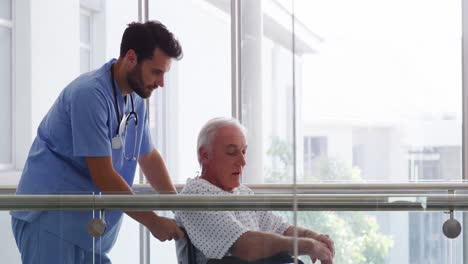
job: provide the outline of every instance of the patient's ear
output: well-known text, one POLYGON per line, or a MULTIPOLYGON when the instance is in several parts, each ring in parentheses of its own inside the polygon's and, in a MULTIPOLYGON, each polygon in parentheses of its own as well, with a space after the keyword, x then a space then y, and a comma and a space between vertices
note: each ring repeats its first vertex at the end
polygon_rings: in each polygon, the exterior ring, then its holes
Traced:
POLYGON ((208 162, 209 158, 209 154, 207 148, 203 146, 200 146, 198 150, 199 152, 199 156, 200 154, 202 164, 206 164, 204 163, 208 162))

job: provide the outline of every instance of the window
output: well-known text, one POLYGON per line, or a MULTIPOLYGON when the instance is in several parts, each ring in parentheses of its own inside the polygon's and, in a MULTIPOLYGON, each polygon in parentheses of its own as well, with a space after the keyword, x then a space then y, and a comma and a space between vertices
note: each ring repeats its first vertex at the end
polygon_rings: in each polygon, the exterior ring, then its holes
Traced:
MULTIPOLYGON (((325 1, 296 0, 292 1, 242 1, 241 73, 242 121, 249 129, 249 150, 244 183, 292 183, 295 178, 298 183, 309 183, 327 181, 360 181, 457 180, 461 180, 462 110, 462 99, 461 1, 448 2, 440 0, 428 2, 420 0, 404 1, 341 0, 325 1)), ((440 226, 417 220, 428 215, 420 214, 374 212, 345 216, 338 212, 329 212, 335 217, 350 223, 363 216, 377 227, 376 231, 388 250, 380 256, 387 262, 407 262, 417 258, 409 253, 413 247, 423 250, 417 254, 434 257, 448 255, 458 260, 460 251, 435 250, 415 244, 413 237, 420 238, 419 228, 429 237, 440 235, 440 226), (403 235, 396 227, 408 226, 403 235)), ((324 217, 325 213, 314 215, 305 212, 298 221, 324 217)), ((438 224, 444 217, 439 213, 431 216, 438 224)))
MULTIPOLYGON (((435 232, 435 230, 440 230, 442 226, 447 219, 447 215, 442 214, 438 212, 409 212, 409 227, 411 228, 409 234, 409 243, 411 247, 408 263, 419 263, 432 262, 437 263, 446 262, 448 257, 451 259, 451 263, 463 263, 463 249, 460 239, 457 241, 452 241, 444 236, 442 232, 435 232)), ((455 219, 463 219, 461 212, 455 215, 455 219)))
POLYGON ((461 179, 461 169, 459 164, 461 163, 460 148, 455 146, 456 147, 426 147, 422 149, 413 149, 409 150, 408 155, 409 180, 415 181, 420 180, 427 180, 438 181, 446 179, 447 180, 456 180, 461 179))
POLYGON ((0 156, 0 169, 10 169, 13 165, 13 147, 12 142, 14 141, 12 132, 13 126, 13 114, 12 110, 13 94, 12 92, 13 88, 13 74, 12 70, 13 66, 13 29, 14 23, 13 23, 12 1, 0 1, 0 58, 2 58, 0 61, 0 90, 2 94, 0 101, 0 123, 2 124, 2 128, 0 132, 0 156))
POLYGON ((304 137, 304 179, 307 180, 314 177, 318 178, 320 174, 320 161, 327 159, 328 154, 327 153, 327 137, 304 137))
MULTIPOLYGON (((118 46, 115 54, 108 52, 109 46, 107 40, 111 35, 113 39, 115 34, 118 35, 118 32, 111 34, 108 29, 109 25, 107 24, 120 19, 111 17, 105 15, 110 13, 106 10, 114 10, 114 8, 128 8, 127 6, 121 5, 115 5, 112 7, 106 7, 104 0, 80 0, 79 17, 79 65, 80 73, 91 71, 101 66, 103 62, 109 59, 105 56, 118 57, 118 46)), ((122 19, 130 19, 131 16, 127 15, 122 15, 122 19)), ((114 40, 120 42, 120 37, 116 37, 114 40)))
MULTIPOLYGON (((247 153, 247 165, 245 169, 243 179, 243 183, 261 183, 265 182, 286 183, 292 183, 294 166, 293 144, 295 135, 293 128, 294 113, 293 90, 293 55, 291 15, 288 9, 274 1, 241 1, 241 8, 241 86, 241 120, 248 130, 248 139, 249 149, 247 153)), ((309 51, 308 47, 302 45, 298 47, 298 54, 309 51)), ((302 42, 305 35, 314 42, 314 36, 307 33, 298 37, 302 42)), ((295 166, 301 166, 299 161, 295 166)))
POLYGON ((315 53, 302 55, 302 122, 300 127, 304 132, 304 136, 313 136, 317 131, 329 138, 329 159, 338 160, 360 171, 363 181, 402 181, 424 179, 461 179, 462 99, 461 1, 401 1, 331 1, 307 1, 297 0, 295 4, 296 17, 321 38, 315 53), (416 149, 425 150, 418 154, 416 149))
POLYGON ((198 133, 206 121, 212 118, 220 116, 231 116, 231 57, 230 10, 229 5, 221 5, 226 1, 210 1, 200 0, 190 1, 178 0, 174 1, 154 0, 149 2, 149 19, 159 20, 168 27, 180 41, 184 54, 183 60, 173 61, 170 71, 166 76, 164 88, 156 90, 150 100, 150 114, 153 138, 159 151, 162 152, 171 176, 175 183, 185 183, 187 178, 194 178, 199 170, 196 152, 196 144, 198 133), (173 11, 177 9, 177 16, 173 11))
MULTIPOLYGON (((462 99, 461 1, 383 1, 362 0, 354 1, 317 1, 296 0, 294 9, 296 18, 321 39, 314 52, 301 55, 300 82, 302 92, 300 118, 296 117, 298 128, 305 138, 322 136, 327 138, 327 156, 322 160, 320 177, 306 177, 308 168, 304 163, 304 182, 323 181, 372 181, 387 182, 460 180, 462 164, 461 157, 462 135, 462 99)), ((369 218, 374 218, 379 229, 378 233, 388 237, 391 246, 387 245, 388 253, 379 252, 388 263, 420 263, 450 258, 453 263, 460 263, 462 239, 449 241, 443 237, 440 229, 447 216, 439 212, 428 213, 412 212, 366 212, 369 218)), ((304 161, 310 152, 304 145, 304 161)), ((383 238, 373 242, 377 244, 384 242, 383 238)), ((345 221, 353 222, 355 215, 345 221)))
POLYGON ((87 72, 91 70, 92 52, 92 38, 91 34, 92 30, 92 13, 84 8, 80 8, 80 72, 82 73, 87 72))
MULTIPOLYGON (((173 63, 163 88, 156 91, 150 99, 150 126, 156 146, 163 154, 174 183, 184 183, 187 178, 194 177, 199 169, 196 156, 196 137, 202 125, 213 116, 232 116, 231 79, 231 47, 240 48, 240 120, 248 127, 249 145, 247 165, 243 183, 312 183, 326 181, 437 181, 460 180, 462 173, 462 99, 461 1, 394 0, 390 1, 356 0, 296 0, 236 1, 241 4, 240 29, 240 44, 232 41, 230 0, 151 0, 148 4, 149 18, 162 21, 181 41, 185 56, 181 61, 173 63)), ((118 54, 121 35, 128 22, 138 20, 138 2, 81 0, 79 6, 63 1, 44 0, 47 2, 0 0, 0 91, 0 121, 3 128, 0 133, 0 169, 21 168, 37 126, 63 87, 80 73, 95 69, 118 54), (74 19, 63 20, 64 15, 74 19)), ((440 212, 301 212, 297 214, 299 223, 332 234, 346 252, 336 262, 413 263, 435 262, 444 263, 448 256, 453 263, 461 263, 463 238, 449 242, 441 236, 440 227, 446 216, 440 212), (375 253, 378 259, 368 259, 375 253)), ((160 243, 154 239, 138 248, 138 224, 126 217, 119 240, 110 254, 116 264, 135 261, 143 251, 158 261, 175 262, 174 244, 160 243)), ((16 246, 11 243, 11 251, 16 253, 16 246)), ((292 219, 293 211, 286 214, 292 219)))

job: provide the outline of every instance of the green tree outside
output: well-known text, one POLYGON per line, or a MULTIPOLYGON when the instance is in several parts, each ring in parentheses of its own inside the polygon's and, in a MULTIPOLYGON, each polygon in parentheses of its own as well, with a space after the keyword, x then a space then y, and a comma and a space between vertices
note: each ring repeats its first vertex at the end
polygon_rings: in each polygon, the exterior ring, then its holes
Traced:
MULTIPOLYGON (((393 245, 393 241, 391 237, 380 232, 376 218, 363 212, 301 212, 298 212, 298 225, 308 228, 321 233, 329 234, 335 242, 335 248, 336 252, 334 263, 353 264, 378 264, 387 263, 389 251, 393 245)), ((267 154, 273 161, 276 167, 268 169, 267 174, 266 182, 275 183, 288 183, 292 182, 293 160, 292 151, 290 145, 285 142, 278 139, 274 138, 267 154)), ((351 168, 342 161, 323 158, 318 161, 318 172, 314 175, 303 175, 306 182, 320 181, 357 181, 361 179, 360 171, 356 168, 351 168)), ((293 221, 293 212, 277 212, 290 221, 293 221)), ((311 263, 310 259, 301 257, 304 262, 311 263)))

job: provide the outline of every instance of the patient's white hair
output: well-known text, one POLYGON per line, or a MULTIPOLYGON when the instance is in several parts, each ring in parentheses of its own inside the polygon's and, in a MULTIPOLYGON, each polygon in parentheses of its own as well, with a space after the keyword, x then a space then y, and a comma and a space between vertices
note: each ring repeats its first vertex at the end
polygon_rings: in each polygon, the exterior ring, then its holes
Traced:
POLYGON ((205 147, 208 151, 212 150, 214 139, 218 130, 223 127, 233 125, 239 128, 243 133, 246 137, 246 129, 237 119, 230 117, 217 117, 210 120, 204 125, 199 133, 197 141, 197 155, 200 166, 202 165, 202 158, 199 151, 200 147, 205 147))

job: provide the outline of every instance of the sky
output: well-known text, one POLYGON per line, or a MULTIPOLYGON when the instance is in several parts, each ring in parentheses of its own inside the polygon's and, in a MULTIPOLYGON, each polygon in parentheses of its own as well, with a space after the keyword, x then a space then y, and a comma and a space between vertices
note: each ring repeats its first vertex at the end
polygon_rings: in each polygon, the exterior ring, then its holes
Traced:
POLYGON ((461 118, 461 97, 462 93, 461 64, 461 0, 357 0, 353 1, 341 0, 294 0, 295 15, 313 32, 322 37, 324 41, 316 47, 318 53, 303 56, 303 94, 304 118, 312 120, 324 118, 371 120, 394 120, 404 118, 418 118, 430 116, 437 118, 448 115, 461 118))

